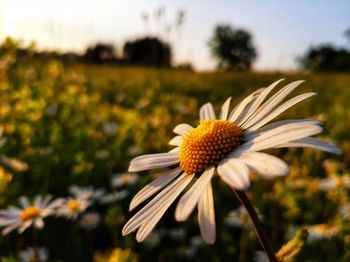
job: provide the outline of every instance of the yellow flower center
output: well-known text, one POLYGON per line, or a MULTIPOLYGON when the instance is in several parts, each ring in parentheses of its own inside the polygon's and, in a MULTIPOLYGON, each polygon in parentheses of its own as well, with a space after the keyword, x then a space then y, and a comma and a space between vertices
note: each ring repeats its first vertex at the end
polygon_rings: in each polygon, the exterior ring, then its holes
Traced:
POLYGON ((37 207, 33 206, 28 207, 24 208, 20 214, 20 218, 22 221, 26 221, 28 220, 39 216, 41 212, 41 209, 37 207))
POLYGON ((71 200, 69 201, 68 201, 67 205, 70 210, 73 211, 73 212, 78 210, 81 204, 79 200, 71 200))
POLYGON ((318 227, 319 232, 322 233, 326 233, 329 229, 330 227, 326 224, 320 224, 318 227))
POLYGON ((345 186, 345 179, 341 177, 337 177, 334 182, 335 184, 335 186, 341 187, 345 186))
POLYGON ((181 168, 188 174, 199 173, 204 172, 206 168, 212 165, 217 166, 219 162, 223 159, 238 146, 243 142, 243 134, 241 128, 234 123, 226 120, 202 120, 198 126, 187 133, 184 137, 180 149, 179 160, 181 168))

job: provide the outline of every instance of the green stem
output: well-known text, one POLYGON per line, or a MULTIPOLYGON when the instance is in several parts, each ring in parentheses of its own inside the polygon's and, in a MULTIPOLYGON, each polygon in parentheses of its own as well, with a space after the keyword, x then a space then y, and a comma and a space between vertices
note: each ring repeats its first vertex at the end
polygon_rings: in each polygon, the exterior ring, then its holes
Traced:
POLYGON ((260 243, 268 257, 270 262, 278 262, 278 261, 271 245, 263 230, 263 228, 257 214, 244 191, 241 191, 233 189, 234 193, 241 203, 245 208, 249 215, 252 222, 258 239, 260 243))

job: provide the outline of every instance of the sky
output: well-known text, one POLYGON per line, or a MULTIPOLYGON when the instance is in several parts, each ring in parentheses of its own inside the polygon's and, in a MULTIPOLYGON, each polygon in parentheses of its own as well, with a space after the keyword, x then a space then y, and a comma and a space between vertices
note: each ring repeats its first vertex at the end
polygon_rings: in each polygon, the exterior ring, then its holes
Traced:
POLYGON ((83 52, 87 46, 97 42, 105 42, 114 43, 120 53, 125 42, 142 36, 151 35, 159 36, 172 44, 175 63, 191 62, 197 70, 210 70, 215 68, 216 62, 209 52, 208 43, 217 24, 226 24, 249 31, 253 36, 253 41, 258 53, 258 58, 253 68, 260 71, 289 70, 294 70, 298 67, 297 58, 304 54, 309 47, 324 43, 329 43, 339 46, 349 46, 350 42, 344 37, 344 33, 350 26, 350 1, 346 0, 329 1, 323 0, 297 0, 291 1, 269 0, 180 0, 176 1, 164 0, 75 0, 48 1, 44 0, 0 0, 0 40, 9 35, 26 43, 36 41, 38 49, 83 52), (180 28, 175 28, 169 33, 166 29, 176 21, 176 15, 179 10, 184 10, 186 14, 184 23, 180 28), (165 8, 164 16, 160 19, 155 18, 154 13, 160 6, 165 8), (142 18, 145 13, 149 18, 146 23, 142 18))

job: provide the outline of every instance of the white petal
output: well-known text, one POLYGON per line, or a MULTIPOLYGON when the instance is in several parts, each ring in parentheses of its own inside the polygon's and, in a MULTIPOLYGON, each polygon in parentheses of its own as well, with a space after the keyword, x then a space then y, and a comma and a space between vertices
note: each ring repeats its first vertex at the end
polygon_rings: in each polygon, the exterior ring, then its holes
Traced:
POLYGON ((180 147, 178 146, 172 149, 173 150, 168 151, 168 153, 173 154, 174 153, 179 154, 180 150, 180 147))
POLYGON ((12 224, 16 222, 17 220, 18 222, 18 218, 6 219, 4 219, 0 218, 0 227, 4 227, 12 224))
POLYGON ((300 81, 295 81, 287 85, 283 88, 280 90, 261 106, 261 108, 256 112, 252 116, 243 126, 244 128, 248 128, 253 125, 264 117, 287 96, 298 86, 305 81, 301 80, 298 80, 300 81))
POLYGON ((317 125, 310 125, 302 126, 295 124, 289 124, 271 130, 266 132, 242 145, 242 147, 235 151, 237 152, 245 150, 254 151, 259 151, 264 150, 269 148, 273 148, 281 144, 289 142, 318 134, 322 132, 323 128, 317 125))
POLYGON ((290 171, 288 166, 285 162, 278 158, 274 156, 269 155, 265 153, 257 152, 245 152, 240 155, 240 159, 252 169, 253 171, 263 175, 267 177, 283 176, 288 175, 290 171))
POLYGON ((34 226, 39 229, 43 228, 44 224, 44 223, 43 219, 39 217, 39 218, 36 219, 35 222, 34 226))
POLYGON ((231 187, 235 188, 236 189, 243 190, 248 188, 250 184, 249 171, 248 167, 239 159, 232 158, 230 159, 226 159, 220 163, 217 170, 219 175, 223 180, 226 183, 231 187))
POLYGON ((46 207, 51 200, 52 199, 52 195, 46 195, 43 199, 41 203, 41 207, 46 207))
POLYGON ((11 217, 17 217, 22 211, 22 209, 20 209, 14 206, 9 206, 8 209, 6 209, 0 210, 0 216, 11 217))
POLYGON ((203 192, 206 187, 211 180, 214 174, 215 169, 212 165, 212 167, 206 169, 206 170, 198 179, 192 186, 181 198, 176 208, 175 213, 175 217, 177 221, 182 221, 186 220, 196 205, 198 201, 200 196, 203 192))
POLYGON ((228 118, 229 121, 233 121, 234 122, 236 121, 238 117, 240 117, 243 111, 247 106, 249 104, 255 99, 257 95, 265 89, 266 88, 261 88, 253 93, 247 97, 242 101, 233 109, 228 118))
POLYGON ((173 132, 182 136, 183 136, 189 131, 194 128, 188 124, 184 123, 177 125, 173 130, 173 132))
POLYGON ((263 126, 285 111, 296 104, 312 96, 316 95, 317 94, 313 92, 309 92, 292 98, 281 105, 272 112, 266 116, 261 120, 255 124, 251 127, 250 126, 250 130, 254 131, 263 126))
POLYGON ((229 97, 225 102, 222 107, 221 110, 219 117, 219 119, 223 120, 227 120, 228 115, 229 111, 230 102, 232 98, 233 97, 229 97))
POLYGON ((139 242, 143 241, 151 232, 161 218, 169 207, 182 192, 185 188, 190 182, 194 176, 190 176, 186 175, 187 176, 183 182, 175 188, 174 192, 163 201, 152 213, 146 220, 146 222, 142 224, 138 231, 136 236, 136 240, 139 242))
POLYGON ((209 244, 213 244, 215 242, 216 236, 215 213, 214 206, 214 202, 212 189, 211 182, 209 182, 208 186, 207 186, 199 200, 198 205, 198 221, 201 233, 205 242, 209 244))
POLYGON ((181 168, 177 168, 170 171, 165 174, 154 180, 139 191, 133 198, 131 202, 129 208, 129 212, 142 202, 157 192, 168 184, 172 181, 180 174, 181 170, 181 168))
POLYGON ((200 120, 215 120, 215 114, 214 109, 211 103, 205 103, 200 109, 200 120))
POLYGON ((23 208, 25 208, 31 205, 30 204, 30 203, 27 197, 25 196, 21 196, 19 199, 20 203, 23 208))
POLYGON ((251 115, 255 113, 258 108, 262 103, 270 92, 271 92, 274 87, 278 85, 277 84, 284 80, 282 79, 279 80, 273 83, 268 87, 264 89, 261 93, 247 109, 241 116, 241 117, 237 119, 237 123, 238 125, 242 125, 251 115))
POLYGON ((328 143, 312 137, 302 138, 304 139, 295 140, 295 141, 279 145, 278 148, 287 147, 307 147, 316 149, 332 153, 340 155, 341 153, 340 149, 339 149, 333 144, 328 143))
POLYGON ((157 168, 167 167, 175 164, 178 163, 178 153, 160 153, 156 154, 153 154, 143 155, 135 158, 131 161, 128 172, 135 172, 147 170, 157 168))
POLYGON ((18 230, 19 233, 21 234, 28 228, 33 224, 33 220, 29 220, 21 224, 18 230))
POLYGON ((181 189, 186 187, 193 177, 193 175, 189 175, 184 173, 168 186, 163 190, 144 207, 127 222, 122 231, 123 236, 130 233, 130 232, 134 231, 144 223, 145 223, 145 219, 150 219, 148 218, 156 213, 160 207, 161 208, 162 204, 167 203, 168 199, 172 199, 171 196, 176 193, 181 189))
POLYGON ((168 144, 170 145, 177 146, 181 146, 183 139, 183 137, 179 135, 180 136, 176 136, 170 140, 168 144))
POLYGON ((288 119, 286 120, 282 120, 270 123, 263 127, 255 131, 250 131, 252 130, 248 129, 244 132, 246 140, 250 140, 260 135, 265 132, 269 131, 278 127, 283 126, 289 124, 305 124, 305 126, 308 125, 321 125, 323 124, 322 121, 317 120, 303 119, 288 119))
POLYGON ((42 200, 42 196, 40 195, 38 196, 36 196, 34 200, 34 206, 39 207, 41 207, 42 200))
POLYGON ((7 227, 2 230, 2 234, 5 235, 12 231, 20 226, 21 223, 19 222, 15 223, 14 224, 7 227))

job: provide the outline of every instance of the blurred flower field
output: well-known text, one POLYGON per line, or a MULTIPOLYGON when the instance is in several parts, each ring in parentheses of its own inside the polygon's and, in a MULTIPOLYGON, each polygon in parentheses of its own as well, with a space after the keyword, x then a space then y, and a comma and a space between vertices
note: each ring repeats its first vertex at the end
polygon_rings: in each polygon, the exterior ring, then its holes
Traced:
POLYGON ((126 174, 129 161, 140 154, 161 152, 170 150, 168 143, 175 125, 184 122, 196 125, 200 106, 209 101, 213 102, 217 112, 225 99, 231 95, 234 104, 259 87, 266 86, 280 78, 286 78, 288 82, 298 79, 307 80, 294 93, 313 91, 319 94, 283 113, 283 118, 310 118, 325 121, 325 132, 320 137, 324 140, 334 142, 343 151, 340 156, 308 149, 275 149, 273 153, 284 158, 291 168, 291 174, 287 177, 271 180, 264 180, 252 173, 253 183, 247 193, 262 219, 266 232, 276 252, 302 227, 310 230, 307 242, 294 261, 350 261, 350 134, 350 74, 310 74, 196 73, 182 71, 162 70, 132 67, 114 67, 105 65, 65 64, 53 59, 39 59, 21 53, 14 42, 7 41, 0 53, 0 123, 2 132, 0 142, 0 209, 5 209, 9 206, 18 206, 20 197, 25 196, 32 202, 39 194, 43 197, 49 195, 68 207, 58 215, 47 216, 41 229, 29 228, 22 233, 15 231, 0 236, 0 258, 5 262, 25 260, 26 254, 43 255, 42 261, 225 261, 252 261, 260 247, 250 223, 231 190, 218 179, 214 180, 214 187, 220 183, 220 190, 214 190, 217 231, 217 242, 213 245, 205 244, 200 235, 195 216, 183 223, 175 223, 173 206, 166 214, 150 237, 144 243, 138 244, 133 235, 122 237, 121 231, 125 223, 136 212, 128 213, 128 206, 135 193, 162 172, 142 172, 135 175, 126 174), (33 253, 32 247, 39 251, 33 253))

